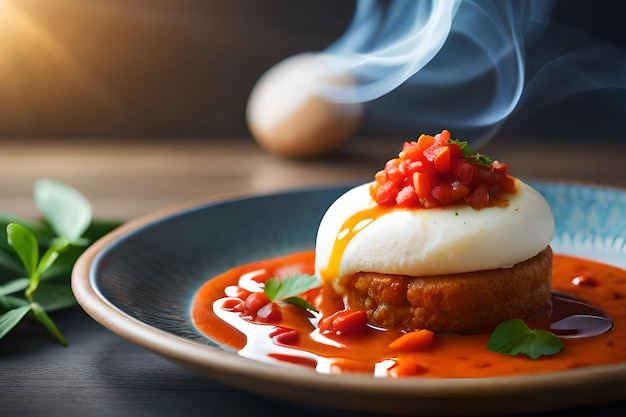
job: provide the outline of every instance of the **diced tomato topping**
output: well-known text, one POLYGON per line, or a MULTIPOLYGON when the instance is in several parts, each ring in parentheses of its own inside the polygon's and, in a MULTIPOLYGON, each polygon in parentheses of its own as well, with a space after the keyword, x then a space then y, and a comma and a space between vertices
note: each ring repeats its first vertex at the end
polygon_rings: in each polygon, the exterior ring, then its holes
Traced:
POLYGON ((321 319, 318 326, 321 333, 325 333, 334 332, 341 335, 355 335, 363 333, 367 328, 367 312, 360 310, 355 310, 347 309, 345 310, 337 311, 331 315, 321 319))
POLYGON ((474 177, 474 167, 469 163, 463 161, 458 163, 455 172, 455 176, 459 182, 466 186, 470 186, 474 177))
POLYGON ((274 337, 291 330, 290 328, 280 326, 276 326, 273 330, 269 335, 270 338, 274 338, 274 337))
POLYGON ((435 139, 436 139, 443 142, 447 142, 451 139, 451 135, 449 131, 445 130, 442 131, 442 132, 436 135, 435 134, 435 139))
POLYGON ((333 329, 338 333, 348 335, 359 334, 363 332, 367 329, 367 315, 365 311, 359 310, 349 310, 344 314, 340 314, 332 321, 333 329))
POLYGON ((256 315, 260 308, 261 308, 271 302, 264 292, 254 292, 247 296, 244 302, 244 314, 248 316, 253 317, 256 315))
POLYGON ((402 171, 398 163, 394 160, 391 160, 386 163, 385 172, 387 176, 387 180, 396 184, 402 181, 405 175, 402 171))
POLYGON ((280 308, 278 304, 274 302, 271 302, 261 307, 257 312, 255 317, 255 321, 266 323, 279 323, 282 319, 282 314, 280 308))
POLYGON ((481 184, 475 188, 468 196, 466 200, 469 205, 473 207, 478 209, 483 208, 489 206, 489 190, 485 184, 481 184))
MULTIPOLYGON (((436 141, 436 138, 428 135, 423 134, 418 138, 417 145, 418 143, 417 150, 418 150, 422 152, 426 149, 434 145, 436 141)), ((406 147, 405 143, 405 151, 408 152, 410 151, 406 147)))
POLYGON ((515 193, 515 180, 508 174, 509 164, 490 160, 484 156, 469 151, 465 143, 452 140, 449 131, 445 130, 435 136, 421 135, 417 141, 405 142, 398 158, 391 159, 385 164, 385 168, 376 174, 370 190, 371 195, 379 205, 387 207, 418 208, 430 208, 460 204, 467 204, 477 209, 500 203, 503 200, 499 198, 502 193, 515 193))
POLYGON ((300 333, 296 330, 291 330, 288 332, 286 332, 279 335, 275 338, 274 339, 276 343, 284 345, 293 345, 297 344, 300 340, 300 333))
POLYGON ((448 205, 454 202, 452 188, 450 184, 445 183, 441 183, 432 188, 431 193, 434 198, 439 201, 440 205, 448 205))
POLYGON ((501 192, 506 193, 514 193, 516 189, 515 182, 512 176, 507 175, 503 181, 501 183, 501 192))
POLYGON ((379 170, 375 175, 375 182, 383 184, 381 183, 387 182, 388 178, 388 175, 386 171, 384 170, 379 170))
POLYGON ((397 186, 391 182, 387 181, 382 184, 376 191, 376 194, 375 198, 379 205, 390 205, 395 203, 395 198, 398 192, 397 190, 397 186))
POLYGON ((423 173, 419 172, 415 172, 413 175, 413 185, 419 198, 424 198, 429 197, 432 189, 431 180, 429 176, 423 173))
POLYGON ((282 315, 279 304, 271 302, 264 292, 255 292, 248 295, 243 304, 242 314, 246 317, 252 320, 264 323, 279 323, 282 319, 282 315))
POLYGON ((425 329, 419 329, 404 334, 392 342, 389 346, 392 349, 397 350, 408 351, 425 350, 431 347, 434 341, 435 335, 432 331, 425 329))
POLYGON ((282 327, 277 327, 269 336, 273 339, 275 343, 283 345, 293 345, 298 343, 300 339, 300 333, 296 330, 288 328, 282 327))
POLYGON ((453 201, 457 201, 465 197, 469 194, 469 188, 463 184, 459 181, 454 181, 449 185, 451 185, 452 193, 452 197, 453 201))
POLYGON ((412 185, 407 185, 400 190, 396 197, 396 204, 400 207, 409 207, 413 206, 418 199, 418 196, 415 189, 412 185))
POLYGON ((449 146, 444 146, 440 148, 433 161, 435 168, 439 171, 444 173, 450 171, 451 163, 451 152, 449 146))
POLYGON ((496 160, 497 161, 493 161, 492 166, 495 172, 502 172, 506 173, 508 171, 509 167, 509 165, 504 163, 502 163, 496 160))

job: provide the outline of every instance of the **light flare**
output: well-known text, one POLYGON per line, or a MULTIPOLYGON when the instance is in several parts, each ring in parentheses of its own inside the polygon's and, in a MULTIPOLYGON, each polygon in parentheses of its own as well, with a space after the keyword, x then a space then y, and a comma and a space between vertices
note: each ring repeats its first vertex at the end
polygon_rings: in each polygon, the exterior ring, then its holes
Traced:
POLYGON ((14 125, 27 125, 39 117, 40 108, 49 106, 57 112, 62 112, 63 108, 57 101, 61 91, 87 91, 110 105, 119 106, 119 100, 83 63, 79 61, 63 43, 59 41, 40 19, 45 13, 36 14, 14 1, 0 0, 0 87, 6 94, 7 100, 0 99, 0 111, 12 114, 14 125), (40 101, 36 103, 29 102, 33 90, 36 90, 40 101), (28 63, 28 71, 24 71, 23 62, 28 63), (39 77, 32 74, 45 74, 39 77), (42 78, 49 82, 41 82, 42 78))

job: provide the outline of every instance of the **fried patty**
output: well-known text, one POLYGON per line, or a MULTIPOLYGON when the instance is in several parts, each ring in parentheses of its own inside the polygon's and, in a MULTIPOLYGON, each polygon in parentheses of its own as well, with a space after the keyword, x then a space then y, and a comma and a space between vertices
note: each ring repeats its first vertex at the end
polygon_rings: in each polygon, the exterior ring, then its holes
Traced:
POLYGON ((548 304, 551 294, 552 262, 552 249, 548 246, 536 256, 507 268, 455 274, 420 277, 364 272, 355 273, 353 277, 342 282, 344 300, 348 308, 367 311, 369 322, 376 326, 409 330, 423 328, 442 333, 462 333, 490 331, 503 321, 514 318, 526 318, 536 313, 548 304))

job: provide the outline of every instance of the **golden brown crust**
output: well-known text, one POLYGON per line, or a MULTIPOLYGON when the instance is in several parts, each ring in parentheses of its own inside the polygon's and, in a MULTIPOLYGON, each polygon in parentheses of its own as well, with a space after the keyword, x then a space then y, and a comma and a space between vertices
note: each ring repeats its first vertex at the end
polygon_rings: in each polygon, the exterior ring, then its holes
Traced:
POLYGON ((411 329, 425 328, 436 332, 459 333, 489 331, 503 321, 514 318, 525 318, 544 308, 550 299, 552 270, 552 249, 548 246, 542 252, 530 259, 508 268, 465 273, 424 277, 419 277, 361 272, 344 282, 344 296, 347 307, 353 309, 366 310, 371 324, 381 327, 411 329))

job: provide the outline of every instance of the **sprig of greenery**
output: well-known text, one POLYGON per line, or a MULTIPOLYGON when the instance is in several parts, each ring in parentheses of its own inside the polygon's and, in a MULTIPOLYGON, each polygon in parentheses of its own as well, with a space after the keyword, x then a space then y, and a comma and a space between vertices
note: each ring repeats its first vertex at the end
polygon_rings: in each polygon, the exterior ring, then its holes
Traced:
POLYGON ((532 359, 536 359, 544 355, 552 355, 558 353, 564 346, 561 340, 552 333, 542 329, 530 329, 522 319, 513 319, 504 322, 497 326, 490 337, 487 344, 487 349, 494 352, 514 356, 520 353, 526 354, 532 359))
POLYGON ((75 261, 89 244, 121 224, 120 222, 100 222, 92 220, 92 210, 88 201, 80 192, 65 184, 49 179, 36 181, 34 188, 35 201, 43 220, 37 221, 23 219, 13 215, 0 213, 0 339, 5 336, 24 318, 31 318, 42 324, 63 346, 68 343, 47 313, 69 307, 76 304, 70 285, 71 271, 75 261))
POLYGON ((267 280, 264 287, 264 292, 271 302, 281 301, 317 312, 317 309, 307 301, 298 296, 307 291, 320 286, 321 283, 318 277, 304 274, 294 274, 280 279, 273 277, 267 280))
POLYGON ((494 162, 491 158, 483 154, 473 151, 469 146, 468 141, 462 141, 455 139, 450 139, 447 143, 456 144, 460 148, 464 157, 467 161, 471 163, 490 166, 494 162))

